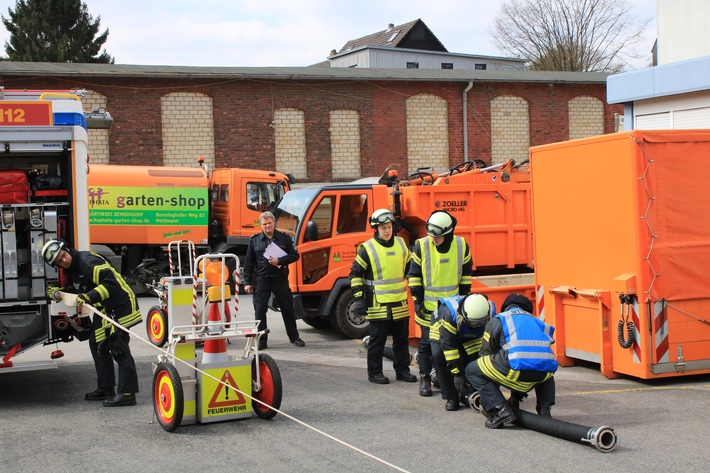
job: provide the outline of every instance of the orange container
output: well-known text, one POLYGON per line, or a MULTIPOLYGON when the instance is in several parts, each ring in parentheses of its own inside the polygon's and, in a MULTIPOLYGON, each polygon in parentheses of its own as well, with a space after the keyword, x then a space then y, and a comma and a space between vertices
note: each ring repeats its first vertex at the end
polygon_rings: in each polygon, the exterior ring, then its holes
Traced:
POLYGON ((710 286, 706 277, 710 259, 710 130, 674 130, 626 132, 530 148, 538 314, 547 322, 556 326, 556 354, 561 365, 572 365, 576 359, 599 363, 602 373, 610 378, 622 374, 644 379, 710 373, 710 286))

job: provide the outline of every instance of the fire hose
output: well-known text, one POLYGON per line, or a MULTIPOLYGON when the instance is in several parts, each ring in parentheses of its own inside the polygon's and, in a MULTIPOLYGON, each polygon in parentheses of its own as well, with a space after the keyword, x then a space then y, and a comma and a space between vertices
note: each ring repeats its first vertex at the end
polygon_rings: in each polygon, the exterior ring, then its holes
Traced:
POLYGON ((515 412, 517 419, 514 423, 522 427, 549 435, 566 440, 584 444, 589 444, 604 453, 613 451, 617 442, 617 438, 613 429, 607 426, 602 426, 594 428, 567 422, 561 420, 535 414, 519 409, 515 412))

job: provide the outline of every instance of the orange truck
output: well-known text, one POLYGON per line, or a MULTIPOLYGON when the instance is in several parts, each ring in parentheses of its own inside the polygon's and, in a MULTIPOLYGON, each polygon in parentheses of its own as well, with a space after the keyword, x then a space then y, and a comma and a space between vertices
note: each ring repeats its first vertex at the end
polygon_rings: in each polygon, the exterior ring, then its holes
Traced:
POLYGON ((580 361, 597 363, 607 378, 623 375, 646 379, 710 373, 710 286, 707 275, 710 264, 710 159, 710 130, 641 131, 637 130, 530 148, 535 242, 536 279, 539 316, 556 327, 554 348, 560 366, 568 366, 580 361))
MULTIPOLYGON (((281 196, 288 191, 292 178, 278 172, 233 168, 215 169, 210 173, 203 167, 134 166, 116 165, 91 165, 88 181, 88 200, 92 249, 108 257, 127 279, 136 293, 147 292, 151 283, 170 273, 166 249, 171 241, 188 240, 196 245, 198 252, 210 251, 236 254, 243 261, 249 239, 260 228, 259 216, 263 211, 272 209, 281 196)), ((182 258, 186 265, 190 258, 182 258)), ((189 274, 188 268, 184 268, 185 274, 189 274)))
POLYGON ((362 338, 368 333, 368 321, 355 314, 348 275, 359 245, 371 237, 373 232, 368 223, 369 216, 378 208, 389 208, 394 212, 402 229, 399 233, 411 245, 419 238, 425 236, 424 225, 433 210, 443 209, 453 214, 458 220, 456 233, 466 238, 472 250, 474 277, 473 288, 479 292, 485 292, 499 305, 511 291, 523 293, 534 300, 532 225, 530 219, 530 174, 525 166, 517 166, 511 161, 499 166, 480 168, 472 161, 460 164, 439 176, 427 169, 400 181, 394 170, 388 169, 377 183, 358 182, 297 189, 286 194, 274 210, 277 228, 293 237, 301 257, 291 268, 290 279, 296 310, 304 322, 316 328, 332 327, 349 338, 362 338))

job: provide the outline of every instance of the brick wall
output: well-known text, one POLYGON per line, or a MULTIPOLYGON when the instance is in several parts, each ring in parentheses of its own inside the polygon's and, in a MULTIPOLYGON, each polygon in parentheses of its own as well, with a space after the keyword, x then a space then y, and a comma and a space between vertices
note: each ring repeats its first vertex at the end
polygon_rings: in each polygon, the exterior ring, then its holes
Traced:
POLYGON ((446 99, 429 94, 420 94, 407 99, 406 104, 408 173, 413 174, 417 168, 430 167, 440 173, 445 171, 449 168, 448 131, 448 109, 446 99))
MULTIPOLYGON (((92 129, 88 131, 89 147, 88 151, 91 163, 100 164, 106 164, 110 162, 109 143, 109 129, 92 129)), ((90 112, 96 109, 103 110, 107 110, 107 98, 102 94, 89 90, 82 99, 82 105, 85 112, 90 112)))
POLYGON ((330 112, 330 130, 332 157, 332 179, 337 180, 353 180, 361 177, 360 129, 358 112, 353 110, 334 110, 330 112))
POLYGON ((492 164, 498 164, 513 159, 518 163, 528 158, 530 142, 530 134, 529 107, 527 102, 524 98, 508 95, 494 98, 491 105, 491 120, 492 164))
POLYGON ((174 92, 161 97, 163 156, 164 165, 195 167, 197 162, 197 157, 202 156, 206 165, 211 169, 215 166, 214 149, 214 131, 212 98, 204 94, 191 92, 174 92))
POLYGON ((604 105, 602 101, 593 97, 583 96, 572 98, 568 103, 569 125, 569 139, 576 139, 599 135, 604 133, 604 105))
POLYGON ((306 149, 305 127, 304 112, 300 110, 290 109, 289 108, 276 110, 274 114, 273 126, 275 138, 275 169, 280 172, 293 174, 299 182, 307 178, 306 149))
MULTIPOLYGON (((191 113, 193 100, 201 118, 192 124, 202 137, 209 136, 209 129, 213 129, 213 154, 215 167, 242 167, 291 171, 302 181, 322 182, 349 177, 339 148, 345 128, 333 128, 333 112, 343 110, 358 115, 361 174, 378 175, 390 164, 399 164, 401 175, 420 165, 433 166, 438 171, 464 161, 464 142, 468 147, 468 159, 478 158, 490 163, 494 155, 511 153, 523 156, 525 127, 520 123, 514 133, 501 122, 494 134, 493 122, 501 118, 491 111, 497 97, 516 97, 528 107, 527 135, 530 146, 566 140, 570 135, 570 127, 576 129, 577 102, 569 103, 577 97, 594 98, 601 106, 603 124, 598 128, 607 134, 614 131, 614 113, 623 114, 623 106, 605 104, 606 84, 533 83, 517 82, 476 82, 467 95, 468 140, 464 140, 462 119, 464 82, 372 81, 338 80, 265 80, 207 78, 203 79, 169 79, 158 77, 68 77, 20 77, 0 76, 0 84, 10 88, 54 89, 81 88, 90 90, 91 103, 106 107, 115 120, 107 134, 109 153, 106 153, 106 131, 102 143, 92 143, 92 162, 109 159, 113 164, 155 165, 193 162, 198 154, 209 154, 209 143, 196 144, 182 135, 188 131, 164 114, 164 104, 177 100, 179 113, 191 113), (277 131, 284 109, 302 116, 299 135, 283 142, 277 131), (210 100, 213 125, 205 115, 210 100), (517 143, 512 151, 500 151, 511 142, 517 143), (435 135, 424 140, 420 136, 433 130, 435 135), (184 155, 177 154, 182 146, 188 146, 184 155), (409 122, 408 116, 416 117, 416 122, 409 122), (417 104, 415 114, 409 104, 417 104)), ((352 144, 346 154, 354 157, 356 146, 352 144)))

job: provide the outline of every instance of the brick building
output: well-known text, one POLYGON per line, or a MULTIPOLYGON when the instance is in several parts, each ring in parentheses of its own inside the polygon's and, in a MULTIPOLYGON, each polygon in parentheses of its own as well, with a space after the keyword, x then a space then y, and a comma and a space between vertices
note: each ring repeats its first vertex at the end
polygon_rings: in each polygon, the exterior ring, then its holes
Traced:
POLYGON ((294 174, 299 181, 323 182, 379 175, 388 164, 395 163, 408 172, 427 165, 440 173, 464 160, 481 159, 488 163, 526 159, 529 146, 613 132, 615 114, 623 114, 623 105, 606 105, 606 73, 452 70, 313 68, 239 68, 0 62, 0 85, 10 89, 86 89, 85 108, 106 108, 115 120, 110 130, 90 130, 91 162, 139 165, 167 165, 194 166, 198 155, 204 156, 211 167, 239 167, 271 169, 294 174))

